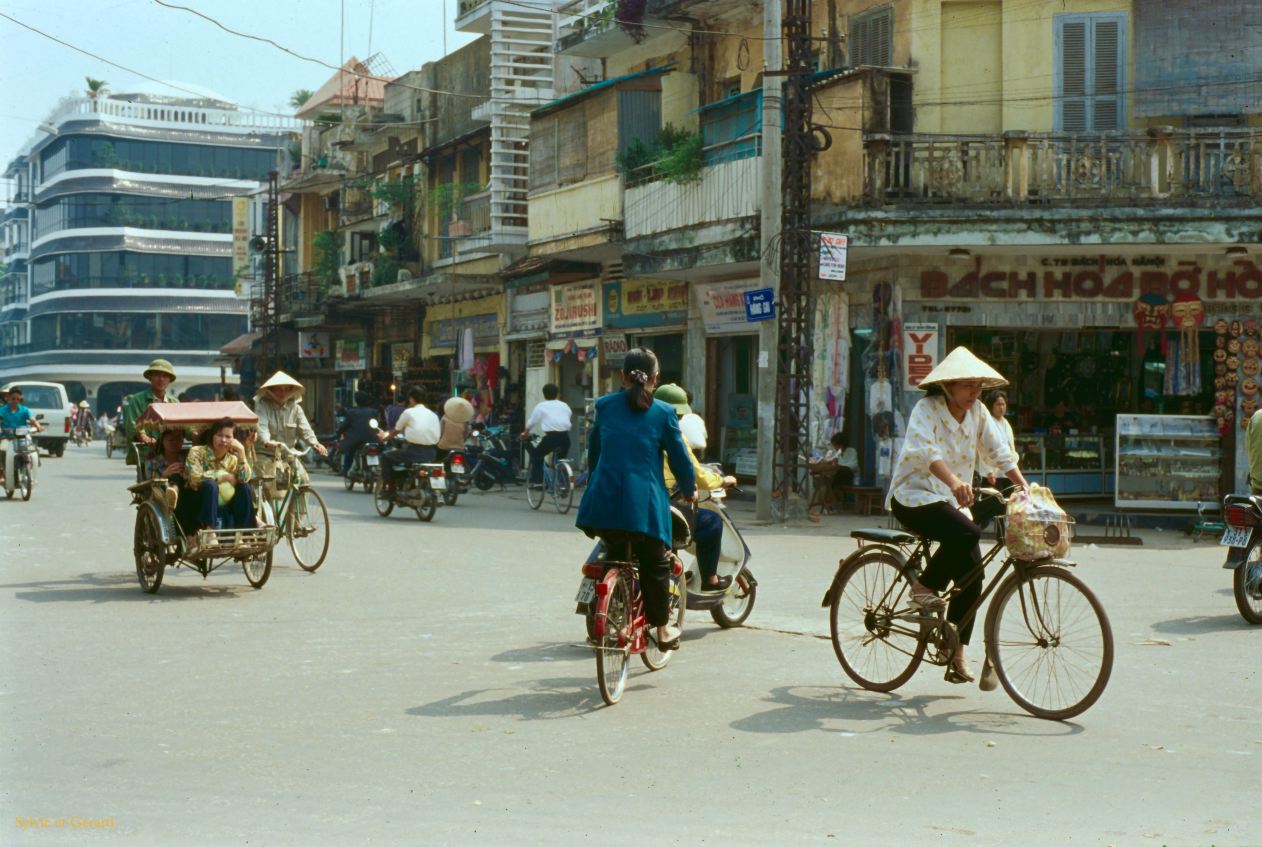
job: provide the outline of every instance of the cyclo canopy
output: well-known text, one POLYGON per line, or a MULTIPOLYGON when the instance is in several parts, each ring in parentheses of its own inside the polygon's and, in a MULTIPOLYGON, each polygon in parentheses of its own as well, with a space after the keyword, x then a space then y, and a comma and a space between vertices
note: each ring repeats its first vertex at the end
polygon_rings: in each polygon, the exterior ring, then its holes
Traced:
POLYGON ((165 431, 176 429, 184 431, 194 438, 208 427, 225 418, 232 420, 235 425, 248 429, 258 429, 258 416, 242 401, 215 401, 217 402, 156 403, 149 406, 137 421, 137 428, 154 437, 165 431))

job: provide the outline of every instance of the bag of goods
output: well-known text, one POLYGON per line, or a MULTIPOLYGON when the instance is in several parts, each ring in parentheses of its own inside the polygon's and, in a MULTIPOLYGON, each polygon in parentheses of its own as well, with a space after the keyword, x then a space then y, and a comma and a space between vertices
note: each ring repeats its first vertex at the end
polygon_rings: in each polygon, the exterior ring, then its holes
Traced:
POLYGON ((1009 552, 1014 558, 1027 561, 1062 557, 1069 553, 1073 520, 1057 503, 1050 489, 1036 484, 1027 491, 1019 491, 1010 499, 1007 508, 1005 534, 1005 543, 1009 552))

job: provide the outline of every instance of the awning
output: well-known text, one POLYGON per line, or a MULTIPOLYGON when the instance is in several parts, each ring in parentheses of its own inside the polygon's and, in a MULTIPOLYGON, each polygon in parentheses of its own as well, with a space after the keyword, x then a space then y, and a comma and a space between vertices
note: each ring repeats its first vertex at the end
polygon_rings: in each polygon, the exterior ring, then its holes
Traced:
POLYGON ((512 289, 536 283, 561 283, 599 277, 601 273, 601 265, 597 263, 586 263, 556 259, 543 256, 522 258, 511 264, 500 272, 505 281, 506 287, 512 289))
POLYGON ((218 349, 221 355, 234 357, 246 355, 250 353, 255 343, 262 338, 262 333, 256 332, 248 332, 237 337, 218 349))
POLYGON ((564 339, 555 339, 547 342, 546 349, 551 350, 559 350, 564 349, 571 343, 575 346, 589 349, 596 347, 600 341, 600 336, 585 336, 576 338, 564 339))

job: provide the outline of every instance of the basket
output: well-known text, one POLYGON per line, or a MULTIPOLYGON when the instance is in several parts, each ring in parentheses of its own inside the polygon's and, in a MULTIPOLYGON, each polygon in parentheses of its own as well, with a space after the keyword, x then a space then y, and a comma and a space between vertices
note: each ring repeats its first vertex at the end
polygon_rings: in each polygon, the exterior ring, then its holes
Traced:
POLYGON ((1056 502, 1050 490, 1043 486, 1033 485, 1028 493, 1019 491, 1009 502, 1005 519, 1004 538, 1009 555, 1018 560, 1032 561, 1064 557, 1071 547, 1074 519, 1062 510, 1056 502))

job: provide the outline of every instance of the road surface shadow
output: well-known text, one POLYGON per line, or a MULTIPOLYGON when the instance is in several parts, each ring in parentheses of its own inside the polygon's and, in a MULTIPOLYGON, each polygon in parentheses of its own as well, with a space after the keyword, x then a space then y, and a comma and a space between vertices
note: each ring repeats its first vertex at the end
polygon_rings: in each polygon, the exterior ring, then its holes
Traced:
POLYGON ((504 651, 491 657, 491 661, 514 664, 519 663, 565 661, 583 660, 591 662, 592 658, 591 648, 583 644, 572 642, 556 642, 554 643, 541 643, 532 647, 504 651))
MULTIPOLYGON (((534 680, 523 683, 525 688, 506 688, 474 689, 405 710, 407 714, 420 717, 458 718, 479 716, 494 717, 516 717, 525 720, 551 720, 581 716, 603 706, 593 675, 534 680)), ((627 693, 648 687, 646 683, 634 684, 628 681, 627 693)))
POLYGON ((142 592, 135 574, 117 573, 86 573, 71 579, 37 581, 22 583, 0 584, 0 589, 15 589, 14 596, 18 599, 30 602, 83 602, 90 603, 151 601, 168 598, 192 597, 209 599, 224 597, 233 598, 256 591, 246 585, 225 585, 215 586, 199 582, 186 584, 179 580, 165 582, 156 595, 142 592))
POLYGON ((1185 635, 1196 635, 1244 629, 1251 627, 1237 612, 1214 616, 1193 616, 1156 622, 1151 625, 1154 631, 1168 634, 1185 635))
MULTIPOLYGON (((915 736, 965 732, 990 735, 1061 736, 1082 733, 1083 727, 1075 723, 1046 721, 1024 714, 1014 705, 1011 712, 968 709, 941 711, 942 707, 968 699, 961 695, 899 695, 816 686, 783 686, 772 689, 767 699, 776 707, 732 722, 731 728, 745 732, 780 734, 784 733, 821 732, 855 735, 882 732, 891 732, 915 736)), ((990 697, 1003 696, 999 691, 990 697)))

